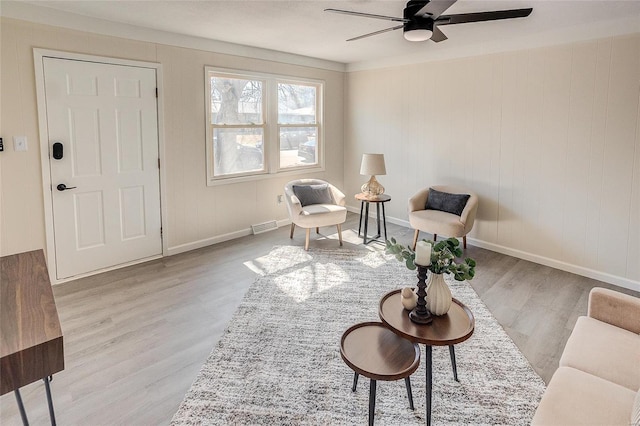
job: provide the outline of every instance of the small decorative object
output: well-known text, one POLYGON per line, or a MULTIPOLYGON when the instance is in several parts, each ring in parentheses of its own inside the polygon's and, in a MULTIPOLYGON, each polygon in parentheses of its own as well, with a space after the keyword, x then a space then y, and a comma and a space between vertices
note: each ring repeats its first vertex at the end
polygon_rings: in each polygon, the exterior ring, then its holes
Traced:
POLYGON ((411 287, 404 287, 401 292, 401 302, 404 308, 409 311, 413 310, 416 306, 418 297, 411 287))
POLYGON ((386 175, 386 171, 384 159, 384 154, 363 154, 360 173, 362 175, 370 175, 369 181, 362 186, 361 189, 362 193, 372 197, 376 197, 381 194, 383 194, 385 189, 376 179, 375 175, 386 175))
POLYGON ((396 242, 395 238, 386 241, 386 252, 394 254, 399 261, 403 261, 409 270, 418 269, 418 295, 417 307, 409 314, 412 321, 420 323, 425 318, 424 310, 434 315, 443 315, 447 313, 452 301, 451 293, 444 279, 443 274, 453 274, 455 280, 459 281, 470 280, 474 278, 476 262, 470 258, 465 258, 463 263, 455 263, 454 260, 462 255, 459 240, 452 238, 432 244, 425 240, 417 243, 415 252, 408 246, 406 247, 396 242), (426 287, 425 279, 428 271, 430 271, 429 278, 429 284, 425 293, 420 287, 426 287))

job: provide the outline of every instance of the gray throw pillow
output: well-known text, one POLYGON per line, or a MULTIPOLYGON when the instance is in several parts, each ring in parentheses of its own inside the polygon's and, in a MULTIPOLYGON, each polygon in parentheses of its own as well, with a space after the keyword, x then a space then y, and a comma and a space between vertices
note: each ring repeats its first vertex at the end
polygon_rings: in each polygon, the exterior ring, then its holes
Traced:
POLYGON ((432 188, 429 189, 428 197, 425 208, 427 210, 437 210, 442 211, 460 216, 462 213, 470 196, 469 194, 454 194, 438 191, 432 188))
POLYGON ((334 204, 332 194, 328 184, 317 184, 313 185, 293 185, 292 189, 297 198, 300 200, 302 206, 317 204, 334 204))

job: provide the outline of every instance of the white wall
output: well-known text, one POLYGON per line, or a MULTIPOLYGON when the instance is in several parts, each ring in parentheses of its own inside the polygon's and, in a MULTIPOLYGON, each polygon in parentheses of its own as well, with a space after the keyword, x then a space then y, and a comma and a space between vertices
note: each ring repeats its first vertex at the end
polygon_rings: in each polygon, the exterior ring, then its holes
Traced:
POLYGON ((343 109, 344 73, 315 68, 146 42, 129 40, 42 25, 3 17, 0 21, 1 89, 0 133, 5 141, 5 151, 0 154, 0 256, 45 247, 44 214, 33 57, 33 47, 160 63, 163 67, 164 85, 161 89, 164 100, 165 160, 167 217, 163 218, 165 235, 171 253, 184 250, 240 235, 249 233, 250 225, 274 219, 283 220, 287 218, 286 206, 276 203, 276 194, 282 194, 284 183, 300 176, 286 176, 212 187, 206 186, 205 147, 205 113, 204 66, 207 65, 320 79, 325 81, 325 113, 326 171, 303 176, 324 178, 343 186, 343 109), (16 135, 27 135, 29 146, 28 152, 14 152, 10 138, 16 135))
POLYGON ((385 153, 387 175, 378 178, 392 198, 386 214, 400 222, 407 220, 407 199, 420 188, 435 184, 463 184, 480 195, 478 218, 470 235, 478 245, 639 290, 640 281, 640 34, 562 46, 349 73, 347 80, 345 148, 345 180, 347 193, 356 193, 367 178, 358 174, 362 152, 385 153))

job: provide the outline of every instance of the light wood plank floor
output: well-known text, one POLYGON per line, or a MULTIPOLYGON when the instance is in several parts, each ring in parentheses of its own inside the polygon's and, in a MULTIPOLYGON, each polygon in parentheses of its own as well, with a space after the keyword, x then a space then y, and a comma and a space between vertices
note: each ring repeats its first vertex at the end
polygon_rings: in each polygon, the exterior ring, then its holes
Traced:
MULTIPOLYGON (((304 231, 298 229, 292 242, 288 236, 290 230, 286 227, 264 234, 246 237, 190 252, 55 286, 54 291, 64 335, 66 369, 53 377, 52 387, 58 425, 91 425, 110 424, 145 425, 168 424, 186 392, 256 275, 245 263, 268 253, 274 245, 304 245, 304 231)), ((588 293, 593 286, 613 287, 600 282, 471 246, 465 253, 478 261, 476 277, 471 284, 536 370, 547 383, 555 370, 564 345, 578 316, 585 314, 588 293)), ((44 385, 40 381, 21 389, 31 425, 49 424, 44 385)), ((21 424, 13 393, 0 398, 0 423, 7 426, 21 424)), ((362 240, 357 237, 358 215, 350 214, 344 228, 345 248, 362 249, 362 240)), ((321 240, 312 240, 310 248, 338 246, 334 228, 321 228, 321 240)), ((407 244, 411 242, 413 230, 388 223, 388 234, 407 244)))

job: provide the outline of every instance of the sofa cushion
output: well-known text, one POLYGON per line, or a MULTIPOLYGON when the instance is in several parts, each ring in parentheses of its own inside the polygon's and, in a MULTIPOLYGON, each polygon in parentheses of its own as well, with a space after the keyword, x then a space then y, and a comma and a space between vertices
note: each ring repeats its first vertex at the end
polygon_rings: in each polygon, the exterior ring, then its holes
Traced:
POLYGON ((440 191, 430 188, 428 193, 428 197, 425 206, 425 210, 437 210, 461 216, 464 209, 470 196, 469 194, 454 194, 440 191))
POLYGON ((628 425, 636 393, 624 387, 576 369, 568 367, 560 367, 554 374, 542 398, 532 421, 532 425, 628 425))
POLYGON ((293 185, 292 190, 300 202, 303 207, 316 204, 335 204, 328 184, 311 184, 309 185, 293 185))
POLYGON ((560 361, 560 366, 573 367, 623 386, 635 392, 640 388, 640 336, 636 334, 592 318, 583 316, 579 318, 567 343, 560 361))

